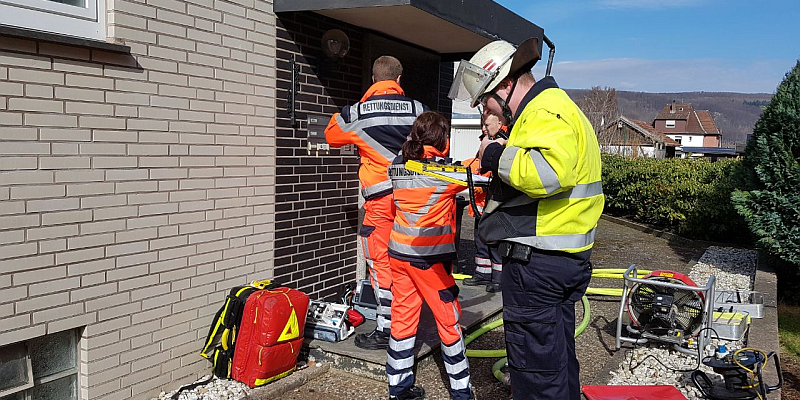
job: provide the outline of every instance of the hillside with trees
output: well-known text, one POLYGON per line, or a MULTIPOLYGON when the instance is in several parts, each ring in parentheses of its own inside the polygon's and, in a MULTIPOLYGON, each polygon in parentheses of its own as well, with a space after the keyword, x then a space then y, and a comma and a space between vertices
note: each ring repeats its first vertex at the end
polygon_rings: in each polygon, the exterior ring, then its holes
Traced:
MULTIPOLYGON (((629 118, 651 122, 662 108, 673 101, 680 103, 690 103, 698 110, 709 110, 714 117, 716 124, 723 134, 723 143, 744 143, 747 135, 752 133, 754 125, 761 115, 763 109, 772 98, 772 94, 761 93, 701 92, 667 93, 655 93, 620 91, 616 91, 616 105, 620 113, 629 118)), ((583 98, 590 94, 592 90, 580 89, 566 89, 570 96, 580 105, 583 98)))

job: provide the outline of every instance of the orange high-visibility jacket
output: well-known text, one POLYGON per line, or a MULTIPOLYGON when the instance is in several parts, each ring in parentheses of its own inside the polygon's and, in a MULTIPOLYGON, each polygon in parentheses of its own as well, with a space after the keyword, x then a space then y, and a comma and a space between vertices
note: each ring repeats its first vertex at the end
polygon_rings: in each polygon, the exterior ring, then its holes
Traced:
POLYGON ((400 151, 409 134, 414 121, 421 113, 428 110, 422 103, 405 96, 403 90, 396 81, 386 80, 374 83, 366 92, 359 103, 344 107, 341 112, 333 115, 325 131, 326 140, 332 147, 340 147, 344 145, 353 144, 358 147, 360 158, 359 178, 363 197, 369 200, 392 192, 392 187, 387 176, 387 168, 400 151))
MULTIPOLYGON (((456 222, 455 217, 455 195, 465 189, 462 185, 452 184, 434 177, 406 170, 401 156, 395 159, 388 171, 394 191, 394 201, 397 208, 397 212, 390 237, 388 251, 390 256, 402 260, 430 263, 455 260, 456 256, 455 241, 456 222)), ((424 146, 424 158, 432 162, 443 163, 450 161, 443 158, 446 154, 430 146, 424 146)))

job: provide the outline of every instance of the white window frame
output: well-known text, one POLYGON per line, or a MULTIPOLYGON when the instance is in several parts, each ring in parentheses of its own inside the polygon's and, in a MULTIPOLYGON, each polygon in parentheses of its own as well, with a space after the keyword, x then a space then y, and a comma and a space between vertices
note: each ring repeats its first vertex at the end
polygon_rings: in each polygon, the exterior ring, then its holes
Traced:
POLYGON ((27 373, 27 381, 25 384, 15 387, 9 388, 4 390, 0 390, 0 398, 20 392, 24 391, 33 387, 34 383, 33 371, 30 354, 27 349, 27 347, 23 342, 22 347, 25 354, 26 352, 24 362, 26 363, 27 373))
POLYGON ((665 123, 665 127, 669 129, 674 128, 675 128, 676 124, 676 121, 674 120, 666 120, 665 123))
POLYGON ((84 0, 86 7, 79 7, 48 0, 0 0, 0 24, 63 35, 89 39, 106 41, 105 16, 106 12, 105 0, 84 0))
MULTIPOLYGON (((80 333, 76 330, 71 330, 74 348, 76 353, 75 367, 43 377, 34 377, 33 372, 32 359, 29 347, 29 341, 21 342, 27 354, 25 360, 27 364, 28 372, 28 381, 26 384, 0 392, 0 397, 12 395, 21 393, 24 400, 31 400, 31 391, 34 387, 60 379, 68 376, 75 375, 76 389, 76 399, 81 399, 80 380, 79 372, 80 368, 79 348, 80 338, 80 333)), ((1 349, 7 346, 0 346, 1 349)))

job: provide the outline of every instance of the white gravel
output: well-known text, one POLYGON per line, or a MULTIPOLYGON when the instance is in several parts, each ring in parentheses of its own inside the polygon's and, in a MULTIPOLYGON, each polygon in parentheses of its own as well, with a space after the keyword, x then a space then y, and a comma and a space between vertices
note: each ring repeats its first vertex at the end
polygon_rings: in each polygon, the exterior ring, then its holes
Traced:
MULTIPOLYGON (((689 372, 677 372, 670 369, 683 370, 693 369, 697 364, 697 356, 690 356, 664 346, 653 345, 649 347, 639 347, 628 351, 624 360, 616 371, 611 371, 609 385, 675 385, 689 400, 704 399, 691 381, 689 372), (635 366, 631 371, 630 365, 635 366)), ((712 274, 716 276, 716 290, 751 290, 756 270, 757 255, 755 251, 736 248, 712 246, 708 248, 698 262, 692 267, 689 277, 698 285, 703 286, 712 274)), ((705 355, 711 355, 718 344, 724 344, 732 351, 743 346, 744 343, 713 339, 711 345, 707 346, 705 355)), ((713 381, 722 379, 701 363, 699 369, 707 373, 713 381)))
MULTIPOLYGON (((186 390, 181 393, 177 400, 240 400, 246 398, 248 387, 244 384, 231 379, 221 379, 214 377, 212 381, 205 385, 196 388, 192 390, 186 390)), ((170 399, 177 390, 169 392, 161 392, 158 398, 150 399, 153 400, 163 400, 170 399)), ((208 375, 198 379, 198 382, 208 379, 208 375)))

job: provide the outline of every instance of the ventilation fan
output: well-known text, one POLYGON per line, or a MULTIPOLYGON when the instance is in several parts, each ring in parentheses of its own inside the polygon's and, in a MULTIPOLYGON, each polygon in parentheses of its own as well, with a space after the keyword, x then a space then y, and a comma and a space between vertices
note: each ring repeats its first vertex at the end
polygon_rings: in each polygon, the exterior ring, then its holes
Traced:
POLYGON ((617 328, 617 349, 622 341, 640 344, 652 341, 672 344, 676 349, 696 354, 696 350, 689 350, 703 347, 709 337, 708 330, 701 336, 703 328, 710 326, 711 305, 705 300, 713 297, 714 276, 712 276, 706 286, 698 287, 688 276, 673 271, 657 270, 641 278, 637 278, 635 266, 631 266, 625 274, 625 286, 617 328), (622 336, 622 323, 628 323, 625 332, 628 336, 622 336), (628 321, 623 321, 623 310, 628 321))

